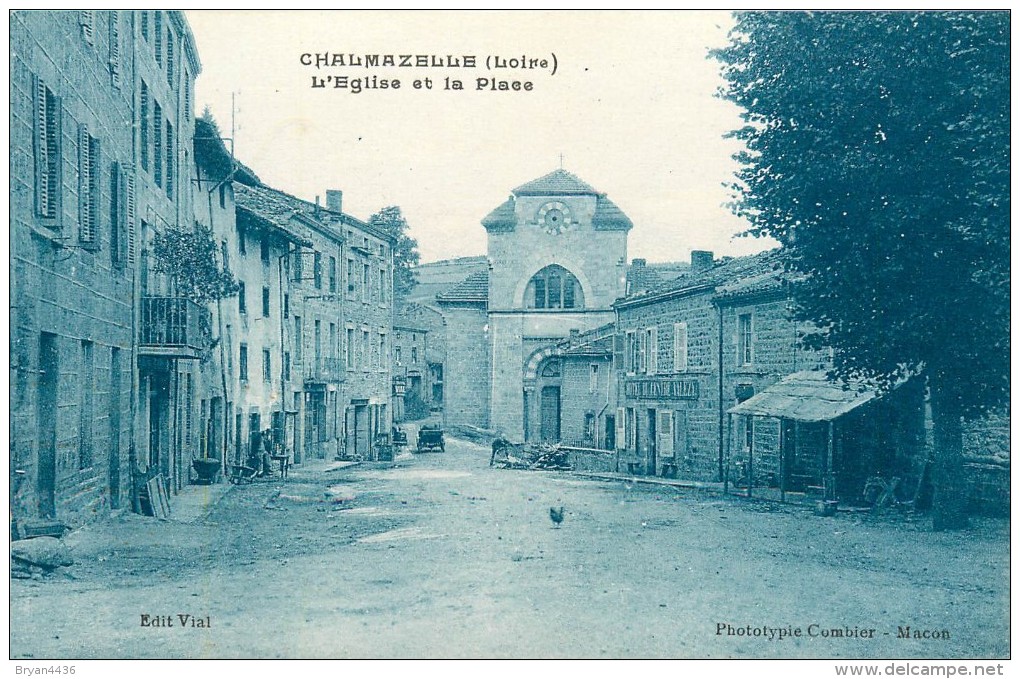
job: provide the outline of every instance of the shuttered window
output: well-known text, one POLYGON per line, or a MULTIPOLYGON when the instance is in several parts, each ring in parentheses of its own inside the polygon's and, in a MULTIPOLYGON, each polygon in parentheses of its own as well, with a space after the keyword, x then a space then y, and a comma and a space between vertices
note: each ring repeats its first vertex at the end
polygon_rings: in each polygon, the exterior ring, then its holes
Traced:
POLYGON ((140 81, 140 93, 139 116, 140 139, 139 141, 142 169, 148 171, 149 169, 149 159, 150 143, 149 136, 150 114, 150 103, 149 90, 147 85, 144 81, 140 81))
POLYGON ((78 131, 79 171, 79 241, 87 247, 98 247, 99 208, 100 150, 99 140, 91 136, 86 125, 81 124, 78 131))
POLYGON ((752 315, 750 313, 738 315, 738 331, 737 344, 738 352, 737 361, 738 365, 751 365, 753 361, 753 324, 752 315))
POLYGON ((674 416, 673 411, 667 410, 657 410, 658 424, 656 429, 657 439, 656 443, 658 452, 660 456, 670 458, 674 457, 674 416))
POLYGON ((157 64, 161 67, 163 66, 163 35, 162 14, 163 13, 157 10, 154 16, 154 53, 157 64))
POLYGON ((125 260, 129 266, 134 266, 136 259, 136 234, 137 230, 136 221, 135 174, 135 169, 133 165, 124 165, 121 174, 122 179, 123 227, 126 234, 124 245, 126 249, 125 260))
POLYGON ((61 132, 60 115, 61 108, 59 100, 40 78, 34 78, 34 106, 35 110, 34 123, 35 195, 36 215, 46 220, 54 220, 58 219, 60 204, 61 132))
POLYGON ((166 70, 168 86, 174 87, 174 72, 175 66, 174 43, 174 37, 172 31, 168 28, 167 33, 166 56, 166 70))
POLYGON ((687 325, 684 321, 673 324, 673 367, 674 372, 682 372, 687 370, 687 325))
POLYGON ((168 197, 173 198, 175 169, 176 151, 173 127, 168 121, 166 124, 166 179, 165 188, 168 197))
POLYGON ((162 110, 160 104, 153 102, 153 138, 154 142, 153 165, 153 172, 156 185, 162 187, 163 185, 163 159, 162 146, 163 142, 162 119, 162 110))
POLYGON ((625 450, 627 446, 626 408, 617 408, 615 423, 616 432, 615 441, 617 450, 625 450))
POLYGON ((120 18, 120 11, 115 10, 111 10, 109 22, 109 68, 111 75, 111 82, 114 87, 119 89, 120 85, 120 30, 119 26, 120 18))
POLYGON ((649 374, 656 374, 658 371, 658 346, 657 327, 647 328, 646 334, 647 350, 647 368, 646 372, 649 374))
POLYGON ((79 10, 78 15, 83 39, 87 45, 92 46, 94 43, 94 34, 95 10, 79 10))
POLYGON ((647 371, 647 340, 648 336, 647 332, 637 332, 636 337, 638 348, 638 356, 636 372, 642 374, 647 371))

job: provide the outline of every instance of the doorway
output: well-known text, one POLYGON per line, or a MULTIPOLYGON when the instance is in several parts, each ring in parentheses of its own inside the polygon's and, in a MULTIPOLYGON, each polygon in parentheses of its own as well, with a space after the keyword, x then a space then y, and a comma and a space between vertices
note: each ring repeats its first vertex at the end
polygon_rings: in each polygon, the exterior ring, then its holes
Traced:
POLYGON ((37 403, 37 409, 39 464, 37 474, 37 491, 39 516, 43 518, 55 518, 56 512, 55 503, 57 400, 59 373, 59 355, 56 335, 43 332, 40 336, 39 355, 39 397, 37 403))
POLYGON ((655 409, 647 409, 647 440, 648 462, 648 468, 647 473, 653 476, 656 475, 657 459, 656 460, 657 428, 657 424, 656 420, 657 414, 655 409))
POLYGON ((120 439, 121 417, 120 396, 121 384, 121 356, 119 347, 112 347, 111 354, 109 409, 109 457, 108 461, 109 489, 109 496, 111 509, 118 509, 120 505, 121 466, 120 461, 121 452, 120 439))
POLYGON ((541 440, 546 443, 560 440, 560 386, 543 386, 541 393, 541 440))
POLYGON ((605 450, 609 450, 611 451, 616 449, 616 418, 612 415, 606 415, 604 419, 604 443, 602 447, 605 450))

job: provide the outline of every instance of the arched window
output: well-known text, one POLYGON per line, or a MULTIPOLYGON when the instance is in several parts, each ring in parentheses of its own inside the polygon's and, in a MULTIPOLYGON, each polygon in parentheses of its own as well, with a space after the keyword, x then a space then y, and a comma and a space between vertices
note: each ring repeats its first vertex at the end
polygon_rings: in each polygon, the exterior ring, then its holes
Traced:
POLYGON ((550 265, 537 272, 529 283, 525 295, 525 304, 527 308, 544 309, 572 309, 584 307, 583 293, 575 276, 561 266, 555 265, 550 265))

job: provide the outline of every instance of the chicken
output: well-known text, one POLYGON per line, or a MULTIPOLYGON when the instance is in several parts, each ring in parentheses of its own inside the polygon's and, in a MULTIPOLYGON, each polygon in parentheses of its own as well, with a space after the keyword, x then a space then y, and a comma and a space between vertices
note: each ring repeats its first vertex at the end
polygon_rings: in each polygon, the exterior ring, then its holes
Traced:
POLYGON ((561 505, 561 507, 550 507, 549 512, 550 517, 555 527, 559 527, 559 524, 561 524, 564 518, 564 509, 561 505))

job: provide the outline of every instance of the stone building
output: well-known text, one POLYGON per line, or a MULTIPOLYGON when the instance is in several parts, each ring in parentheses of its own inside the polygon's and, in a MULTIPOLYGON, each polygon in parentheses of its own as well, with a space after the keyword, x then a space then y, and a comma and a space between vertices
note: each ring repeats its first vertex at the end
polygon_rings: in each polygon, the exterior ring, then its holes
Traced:
POLYGON ((694 251, 691 272, 669 284, 617 301, 617 446, 621 471, 732 483, 742 488, 759 488, 786 493, 804 493, 851 503, 862 502, 869 478, 900 479, 904 488, 917 486, 924 457, 922 380, 914 379, 881 396, 863 385, 838 384, 828 380, 829 352, 804 349, 799 339, 811 328, 792 317, 792 288, 797 281, 783 271, 782 252, 778 250, 714 263, 710 253, 694 251))
MULTIPOLYGON (((621 466, 626 470, 648 474, 677 473, 699 479, 722 479, 724 452, 720 423, 725 419, 723 405, 728 402, 719 367, 721 356, 719 312, 715 304, 716 286, 758 272, 769 272, 776 259, 772 253, 715 264, 710 253, 692 252, 692 272, 662 286, 618 301, 616 356, 617 386, 616 445, 621 452, 621 466)), ((795 335, 791 334, 787 350, 796 352, 795 335)), ((777 375, 762 373, 764 379, 776 379, 777 375)))
POLYGON ((428 330, 409 323, 409 319, 399 318, 393 329, 393 343, 391 355, 394 395, 394 421, 401 421, 419 419, 428 414, 428 407, 430 392, 430 373, 426 358, 430 340, 428 330))
POLYGON ((128 501, 134 470, 145 476, 160 471, 173 490, 186 482, 185 455, 193 440, 194 355, 200 338, 194 332, 201 312, 178 297, 149 269, 148 244, 159 229, 191 225, 191 206, 186 174, 193 123, 191 91, 200 66, 190 30, 180 11, 81 10, 77 11, 18 11, 11 14, 11 354, 12 468, 20 471, 13 504, 20 515, 79 523, 128 501))
POLYGON ((326 208, 263 185, 235 181, 233 187, 237 208, 237 224, 240 261, 255 261, 249 274, 239 275, 247 292, 246 306, 258 305, 262 312, 249 321, 242 319, 238 339, 228 338, 261 371, 242 390, 249 398, 248 411, 235 409, 239 448, 258 427, 272 429, 274 441, 284 441, 298 463, 310 458, 374 457, 376 434, 388 432, 391 424, 389 343, 392 333, 392 236, 342 212, 341 192, 328 190, 326 208))
POLYGON ((449 360, 446 373, 446 422, 492 428, 515 440, 547 439, 558 440, 563 396, 559 386, 539 379, 546 367, 542 363, 556 351, 550 347, 574 330, 583 332, 613 321, 612 302, 626 292, 627 236, 633 224, 607 196, 565 170, 557 170, 514 189, 510 197, 481 221, 488 234, 489 271, 473 274, 463 283, 436 299, 447 320, 449 360))
POLYGON ((441 312, 433 306, 419 303, 404 303, 397 311, 394 329, 393 363, 394 379, 404 381, 408 392, 415 391, 422 403, 430 410, 441 410, 443 405, 445 363, 446 359, 446 322, 441 312))
POLYGON ((300 457, 300 449, 295 449, 295 409, 284 399, 290 380, 289 355, 281 347, 289 311, 288 281, 283 269, 294 249, 310 243, 289 226, 288 220, 278 220, 270 202, 261 203, 253 197, 263 184, 250 170, 234 160, 221 139, 218 130, 208 121, 199 120, 196 124, 195 152, 196 168, 194 187, 196 222, 211 229, 216 242, 220 266, 231 273, 238 285, 237 294, 211 305, 211 327, 217 341, 203 364, 203 394, 199 416, 203 453, 232 464, 242 464, 259 441, 259 433, 270 428, 274 439, 284 443, 300 457))

